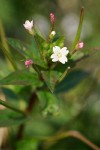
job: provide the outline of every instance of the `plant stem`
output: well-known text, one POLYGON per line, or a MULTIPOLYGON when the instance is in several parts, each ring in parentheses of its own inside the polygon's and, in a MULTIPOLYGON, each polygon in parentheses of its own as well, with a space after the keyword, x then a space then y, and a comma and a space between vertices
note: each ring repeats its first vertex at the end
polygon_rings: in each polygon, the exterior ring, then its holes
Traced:
POLYGON ((81 132, 75 131, 70 131, 66 132, 58 134, 55 136, 47 138, 46 142, 48 143, 49 142, 54 142, 61 139, 69 137, 73 137, 78 139, 85 143, 86 144, 94 150, 100 150, 100 148, 93 143, 80 133, 81 132))
MULTIPOLYGON (((27 115, 31 113, 36 100, 37 95, 35 94, 37 93, 33 92, 29 100, 29 103, 25 111, 25 112, 27 115)), ((21 124, 18 129, 17 136, 17 140, 21 140, 23 137, 25 126, 25 124, 21 124)))
POLYGON ((84 13, 84 8, 82 6, 80 13, 80 19, 77 31, 74 41, 71 47, 71 50, 74 50, 77 43, 78 43, 80 36, 82 28, 83 21, 84 13))
POLYGON ((35 94, 37 93, 33 92, 30 98, 28 106, 26 109, 27 114, 28 113, 31 113, 36 100, 37 95, 35 94))

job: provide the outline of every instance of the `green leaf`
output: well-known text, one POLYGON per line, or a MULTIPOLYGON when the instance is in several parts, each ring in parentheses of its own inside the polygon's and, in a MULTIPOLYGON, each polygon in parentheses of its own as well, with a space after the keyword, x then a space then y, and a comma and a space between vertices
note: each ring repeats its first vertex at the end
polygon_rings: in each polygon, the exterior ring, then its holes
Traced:
POLYGON ((80 17, 79 25, 77 31, 74 41, 72 45, 71 50, 74 50, 76 46, 79 41, 81 33, 83 21, 84 13, 84 8, 81 8, 80 17))
POLYGON ((76 70, 71 72, 70 72, 62 82, 58 84, 57 88, 55 90, 56 93, 65 92, 66 92, 71 89, 78 85, 80 82, 81 81, 86 78, 89 74, 90 73, 80 70, 76 70))
POLYGON ((50 43, 45 40, 45 39, 40 36, 41 35, 36 34, 36 36, 35 36, 37 40, 37 44, 38 43, 41 56, 47 66, 46 58, 46 54, 47 54, 50 47, 50 43))
POLYGON ((41 52, 42 54, 41 50, 41 46, 42 42, 40 44, 37 38, 37 36, 35 36, 31 38, 31 42, 28 46, 29 51, 31 51, 30 55, 31 53, 30 58, 32 58, 34 62, 34 64, 35 64, 40 66, 44 68, 47 68, 47 66, 44 60, 44 57, 43 59, 41 52))
POLYGON ((21 99, 25 101, 28 101, 30 99, 30 95, 31 95, 33 90, 32 86, 22 86, 24 87, 20 87, 20 88, 17 92, 17 93, 20 98, 21 99))
POLYGON ((57 46, 62 47, 64 46, 65 37, 63 36, 58 37, 56 39, 56 36, 53 40, 53 46, 57 46))
POLYGON ((0 22, 0 46, 4 54, 7 59, 7 61, 8 59, 11 64, 14 70, 18 69, 17 68, 17 65, 16 64, 13 56, 8 45, 5 34, 1 21, 0 22))
POLYGON ((15 91, 9 88, 3 87, 1 89, 4 95, 6 95, 6 97, 10 100, 17 100, 18 102, 18 97, 19 99, 18 95, 14 92, 15 91))
POLYGON ((46 51, 47 51, 46 48, 49 44, 48 42, 47 44, 47 41, 43 39, 40 35, 36 34, 36 36, 35 36, 37 40, 37 42, 39 45, 40 52, 43 58, 43 52, 46 51))
POLYGON ((28 45, 21 41, 17 39, 12 38, 8 38, 7 40, 9 44, 23 56, 25 57, 25 53, 27 56, 28 46, 28 45))
MULTIPOLYGON (((24 57, 27 59, 31 59, 35 62, 33 63, 42 67, 47 67, 42 58, 40 54, 39 48, 40 46, 38 42, 36 44, 36 38, 31 36, 30 38, 30 42, 31 43, 27 44, 17 39, 9 38, 8 39, 8 43, 15 49, 24 57)), ((42 44, 41 42, 40 44, 42 44)))
POLYGON ((45 38, 43 34, 39 28, 38 24, 36 24, 36 21, 34 25, 35 35, 39 35, 42 39, 46 39, 45 38))
POLYGON ((17 125, 21 124, 28 120, 29 119, 24 116, 19 114, 19 113, 6 109, 3 110, 0 110, 0 127, 5 127, 17 125))
POLYGON ((55 66, 52 70, 42 71, 41 70, 42 76, 43 78, 51 92, 54 92, 55 86, 66 76, 68 69, 69 66, 72 66, 72 60, 68 60, 70 61, 65 64, 58 63, 57 66, 55 66), (66 73, 65 71, 66 69, 66 73))
POLYGON ((0 104, 10 109, 20 113, 24 115, 25 115, 24 111, 21 110, 15 107, 14 104, 12 104, 6 101, 4 101, 0 99, 0 104))
POLYGON ((42 84, 40 80, 39 79, 38 75, 35 73, 30 72, 27 70, 20 70, 22 71, 19 70, 17 71, 16 71, 10 74, 6 77, 1 80, 0 81, 0 85, 31 85, 35 87, 36 86, 41 86, 42 84))
POLYGON ((43 115, 46 116, 49 114, 56 115, 60 114, 59 113, 59 102, 56 96, 48 91, 41 91, 37 92, 37 94, 40 102, 40 106, 43 112, 43 115))
POLYGON ((21 140, 17 142, 16 143, 16 150, 38 150, 38 140, 34 139, 30 139, 28 138, 26 139, 21 140))

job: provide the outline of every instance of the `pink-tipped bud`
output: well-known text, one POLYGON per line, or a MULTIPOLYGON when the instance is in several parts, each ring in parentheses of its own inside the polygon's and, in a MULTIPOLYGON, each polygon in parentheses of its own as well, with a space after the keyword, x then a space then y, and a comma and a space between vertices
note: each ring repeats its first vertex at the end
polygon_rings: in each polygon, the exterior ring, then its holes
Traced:
POLYGON ((55 15, 52 13, 50 13, 50 19, 52 24, 54 24, 55 20, 55 15))
POLYGON ((30 58, 30 60, 26 60, 25 63, 26 68, 30 68, 28 67, 33 64, 33 62, 30 58))
POLYGON ((79 42, 76 47, 78 49, 80 49, 84 47, 84 43, 83 42, 79 42))

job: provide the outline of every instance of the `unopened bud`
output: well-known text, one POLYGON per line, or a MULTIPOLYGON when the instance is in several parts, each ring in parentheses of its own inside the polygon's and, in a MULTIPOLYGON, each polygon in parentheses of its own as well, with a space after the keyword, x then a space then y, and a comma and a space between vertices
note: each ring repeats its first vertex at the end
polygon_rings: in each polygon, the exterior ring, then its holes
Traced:
POLYGON ((49 39, 53 39, 56 33, 55 31, 52 31, 49 36, 51 38, 49 39))
POLYGON ((52 13, 50 13, 50 19, 52 24, 54 24, 55 20, 55 15, 52 13))
POLYGON ((51 34, 53 36, 55 36, 56 32, 54 31, 52 31, 51 34))
POLYGON ((70 68, 72 67, 68 66, 68 70, 72 69, 70 68))
POLYGON ((30 58, 30 60, 26 60, 25 63, 26 68, 30 68, 28 67, 33 64, 33 62, 30 58))
POLYGON ((76 49, 80 49, 84 47, 84 43, 82 42, 80 42, 76 45, 76 49))

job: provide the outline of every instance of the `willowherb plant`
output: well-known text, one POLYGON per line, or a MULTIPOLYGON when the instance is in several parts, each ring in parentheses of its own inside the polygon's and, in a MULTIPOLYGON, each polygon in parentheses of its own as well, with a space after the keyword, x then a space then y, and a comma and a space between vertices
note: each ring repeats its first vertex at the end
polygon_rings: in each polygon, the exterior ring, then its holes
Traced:
MULTIPOLYGON (((14 125, 19 125, 19 128, 17 133, 16 134, 18 140, 23 138, 25 123, 26 122, 32 118, 32 113, 34 106, 35 101, 39 99, 40 107, 40 114, 42 113, 46 118, 49 114, 51 115, 55 115, 59 114, 59 109, 58 100, 55 93, 60 92, 61 92, 62 88, 62 82, 66 89, 67 87, 67 82, 64 81, 64 78, 68 76, 72 71, 72 75, 73 73, 73 69, 76 63, 80 61, 85 55, 84 51, 82 57, 78 59, 75 55, 76 51, 80 52, 82 50, 78 50, 84 47, 84 43, 80 41, 80 37, 82 26, 84 11, 82 7, 81 11, 79 24, 75 39, 71 47, 67 48, 65 44, 65 40, 64 36, 60 36, 56 33, 55 24, 55 15, 52 13, 50 13, 50 17, 51 27, 50 32, 47 39, 44 38, 37 29, 34 20, 30 20, 32 21, 26 20, 23 26, 28 32, 30 36, 31 41, 30 43, 26 43, 22 42, 19 40, 11 38, 8 38, 7 41, 11 47, 12 47, 20 53, 24 61, 22 61, 25 66, 20 69, 19 68, 13 58, 11 53, 9 52, 7 43, 3 40, 1 40, 2 42, 2 48, 7 57, 11 63, 15 70, 15 71, 0 80, 0 85, 21 85, 19 92, 21 94, 21 98, 25 101, 28 97, 28 103, 27 101, 26 106, 24 109, 20 109, 8 101, 4 101, 0 100, 0 104, 5 106, 7 109, 0 110, 0 126, 5 127, 11 126, 14 125), (26 94, 24 93, 26 97, 22 96, 23 94, 22 90, 25 90, 26 94), (10 110, 8 109, 12 110, 14 111, 8 111, 10 110)), ((63 134, 56 137, 55 135, 52 139, 52 137, 48 139, 46 138, 48 140, 56 140, 67 136, 71 136, 75 135, 77 139, 78 138, 84 142, 87 143, 87 139, 84 140, 85 137, 83 137, 77 132, 68 132, 68 135, 63 134)), ((93 145, 95 148, 95 145, 89 141, 89 146, 93 148, 93 145)), ((69 77, 68 78, 68 82, 70 82, 69 77)))

